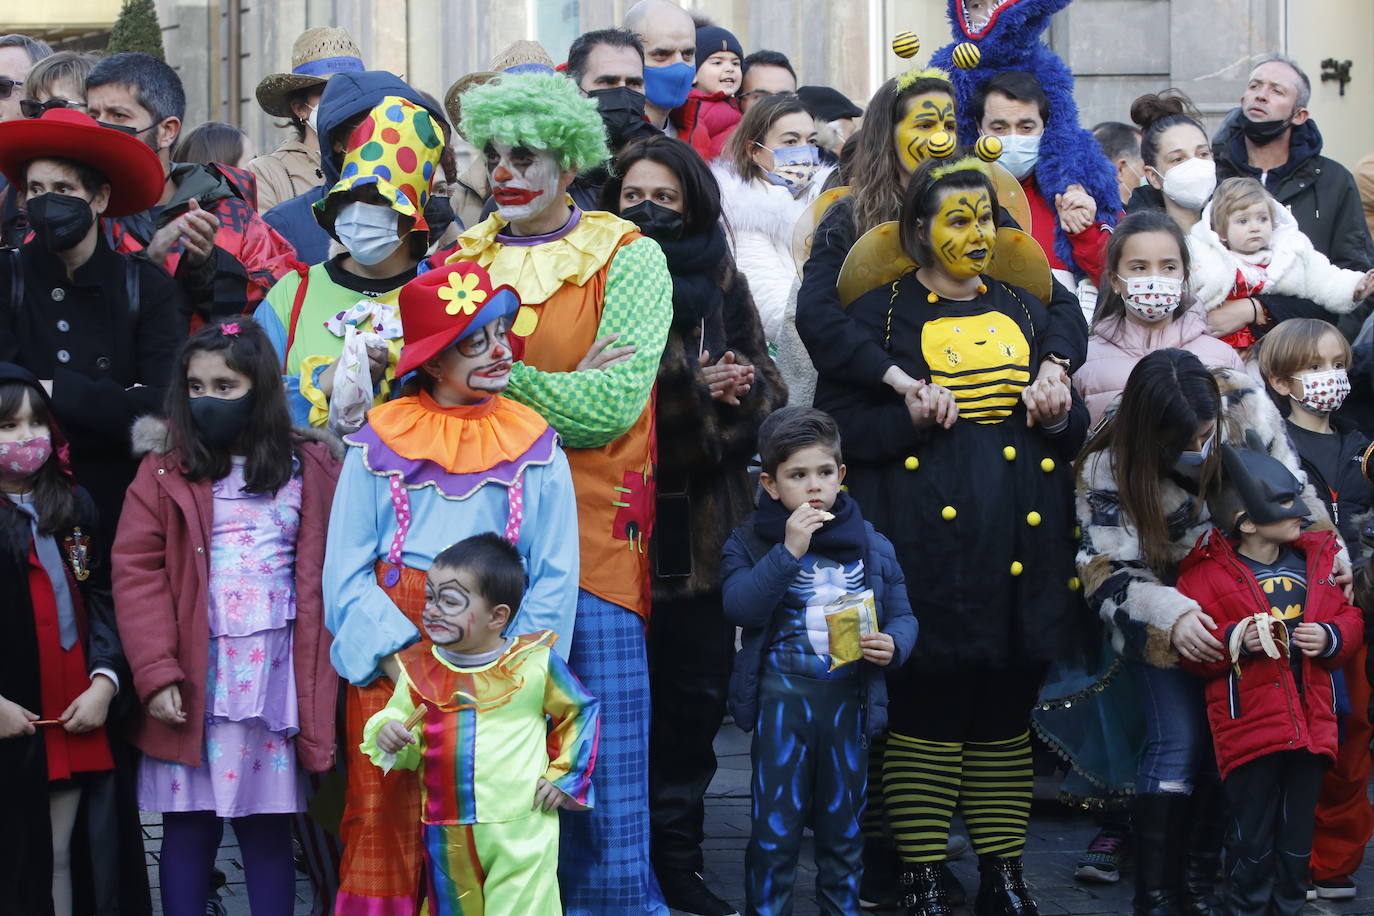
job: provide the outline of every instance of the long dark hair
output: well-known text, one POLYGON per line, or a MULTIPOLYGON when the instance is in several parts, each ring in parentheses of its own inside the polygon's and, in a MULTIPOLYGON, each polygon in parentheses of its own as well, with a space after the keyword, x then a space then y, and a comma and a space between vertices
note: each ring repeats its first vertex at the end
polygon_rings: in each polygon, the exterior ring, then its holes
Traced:
POLYGON ((201 124, 181 137, 172 151, 172 162, 217 163, 238 167, 247 164, 241 162, 246 134, 237 127, 223 122, 209 121, 201 124))
MULTIPOLYGON (((1186 289, 1190 268, 1189 252, 1184 234, 1176 222, 1163 209, 1143 209, 1132 212, 1122 219, 1111 235, 1107 247, 1104 271, 1099 284, 1099 296, 1092 320, 1092 329, 1106 328, 1106 322, 1114 320, 1117 327, 1124 318, 1126 309, 1123 298, 1113 287, 1111 281, 1118 270, 1125 244, 1132 236, 1145 233, 1160 232, 1170 235, 1178 245, 1183 272, 1180 278, 1186 289)), ((1176 321, 1191 307, 1192 301, 1185 292, 1185 299, 1169 318, 1169 323, 1176 321)))
POLYGON ((809 114, 800 100, 794 93, 783 93, 759 100, 749 107, 728 141, 721 158, 741 181, 764 180, 766 172, 752 157, 757 144, 762 144, 768 132, 778 120, 788 115, 799 113, 809 114))
POLYGON ((182 460, 188 477, 193 480, 220 480, 231 471, 231 449, 213 450, 203 441, 191 415, 187 379, 190 359, 199 352, 220 352, 229 368, 250 378, 254 412, 239 441, 245 457, 244 475, 247 493, 272 493, 288 482, 296 465, 296 453, 291 431, 291 422, 275 349, 256 321, 242 316, 233 321, 208 325, 185 342, 177 356, 165 403, 166 418, 182 451, 182 460))
MULTIPOLYGON (((903 250, 914 260, 923 266, 931 266, 933 259, 929 239, 920 239, 918 223, 922 224, 929 233, 930 222, 939 210, 942 191, 964 189, 970 190, 981 189, 988 193, 992 210, 994 229, 998 224, 1000 207, 995 187, 989 177, 976 167, 943 172, 937 177, 934 172, 948 168, 953 159, 947 160, 926 159, 918 168, 907 185, 899 217, 900 237, 903 250)), ((963 158, 964 154, 958 151, 954 158, 963 158)))
POLYGON ((600 200, 602 209, 612 213, 620 212, 620 197, 625 175, 635 163, 646 160, 662 165, 676 175, 681 186, 685 235, 700 235, 714 227, 721 218, 720 190, 717 181, 702 159, 689 145, 678 139, 657 135, 632 143, 616 158, 610 179, 603 187, 600 200))
POLYGON ((848 171, 852 177, 853 211, 856 238, 881 223, 897 219, 902 206, 904 189, 909 177, 897 150, 894 136, 907 100, 923 94, 940 93, 955 99, 954 89, 949 82, 935 77, 919 77, 900 90, 896 79, 889 79, 877 90, 865 109, 864 120, 848 171))
POLYGON ((0 420, 7 420, 16 416, 22 406, 25 393, 29 395, 29 404, 35 418, 48 425, 52 446, 52 454, 32 478, 32 500, 39 516, 39 533, 51 535, 71 529, 77 522, 77 506, 73 483, 63 466, 66 441, 52 414, 50 402, 40 387, 14 379, 0 380, 0 420))
MULTIPOLYGON (((1144 561, 1159 575, 1169 570, 1170 533, 1160 494, 1160 483, 1188 447, 1200 426, 1214 419, 1220 426, 1221 398, 1216 379, 1193 353, 1179 349, 1162 349, 1148 354, 1136 364, 1127 381, 1117 412, 1086 445, 1080 460, 1098 452, 1108 452, 1119 494, 1123 525, 1134 527, 1144 561)), ((1219 473, 1220 448, 1215 446, 1203 464, 1195 512, 1199 514, 1219 473)))

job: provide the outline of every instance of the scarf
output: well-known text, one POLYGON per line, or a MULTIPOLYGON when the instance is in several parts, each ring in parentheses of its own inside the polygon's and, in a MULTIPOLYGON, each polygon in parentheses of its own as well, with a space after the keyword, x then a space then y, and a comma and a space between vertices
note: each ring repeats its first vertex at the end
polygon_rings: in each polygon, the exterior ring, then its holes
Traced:
MULTIPOLYGON (((829 511, 835 516, 813 533, 808 551, 848 566, 862 558, 867 540, 866 526, 856 502, 842 490, 829 511)), ((791 513, 764 491, 760 497, 754 523, 756 535, 770 543, 783 543, 786 525, 791 513)))
POLYGON ((708 232, 684 237, 675 241, 656 240, 664 253, 673 282, 673 326, 680 328, 716 319, 723 307, 723 293, 716 281, 721 264, 728 255, 724 234, 719 224, 714 224, 708 232))

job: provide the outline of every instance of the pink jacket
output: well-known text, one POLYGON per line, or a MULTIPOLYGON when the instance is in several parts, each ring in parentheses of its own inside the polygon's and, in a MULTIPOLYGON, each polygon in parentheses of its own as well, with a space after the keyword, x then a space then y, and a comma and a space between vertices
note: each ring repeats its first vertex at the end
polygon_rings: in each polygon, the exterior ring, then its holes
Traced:
MULTIPOLYGON (((209 655, 208 590, 212 498, 210 482, 188 480, 163 421, 145 417, 134 425, 134 449, 147 452, 126 497, 113 550, 113 586, 118 627, 141 705, 166 686, 178 684, 187 723, 178 729, 164 724, 143 713, 132 739, 139 749, 152 757, 199 767, 204 737, 205 696, 209 655)), ((325 536, 339 467, 336 442, 306 441, 300 443, 303 484, 296 563, 297 611, 292 649, 301 727, 295 743, 302 767, 320 773, 334 765, 337 677, 329 658, 330 636, 323 624, 322 574, 325 536)))
POLYGON ((1128 377, 1137 362, 1149 353, 1159 349, 1178 348, 1194 353, 1207 368, 1230 368, 1245 371, 1245 366, 1235 349, 1207 333, 1206 323, 1199 306, 1192 304, 1172 322, 1149 328, 1124 318, 1096 326, 1089 338, 1086 362, 1073 376, 1074 387, 1083 398, 1089 411, 1091 424, 1095 426, 1105 410, 1124 388, 1128 377))

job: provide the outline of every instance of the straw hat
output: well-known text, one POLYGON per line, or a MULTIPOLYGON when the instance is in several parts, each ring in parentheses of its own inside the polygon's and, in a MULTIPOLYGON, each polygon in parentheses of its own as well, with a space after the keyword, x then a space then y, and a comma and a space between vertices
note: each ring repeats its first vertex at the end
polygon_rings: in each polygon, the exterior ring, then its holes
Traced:
POLYGON ((324 85, 333 73, 364 70, 360 49, 345 30, 332 27, 306 29, 294 42, 291 55, 292 72, 268 74, 257 86, 256 97, 261 108, 268 114, 276 117, 289 118, 293 115, 286 97, 291 93, 301 89, 324 85))
POLYGON ((460 96, 468 90, 491 81, 503 72, 554 71, 554 62, 545 49, 538 42, 527 40, 518 40, 493 57, 488 71, 477 71, 461 77, 450 86, 445 95, 444 105, 454 129, 462 135, 460 96))

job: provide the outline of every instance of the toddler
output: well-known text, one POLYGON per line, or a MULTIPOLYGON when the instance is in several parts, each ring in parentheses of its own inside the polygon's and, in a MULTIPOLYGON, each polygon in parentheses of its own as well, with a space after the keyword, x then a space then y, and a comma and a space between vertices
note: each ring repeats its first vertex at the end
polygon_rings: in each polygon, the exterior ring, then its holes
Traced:
POLYGON ((1308 513, 1297 477, 1265 451, 1258 435, 1249 430, 1246 450, 1222 445, 1226 485, 1211 502, 1212 517, 1228 527, 1230 538, 1217 528, 1203 535, 1181 566, 1177 589, 1201 605, 1200 621, 1228 652, 1216 662, 1181 660, 1184 667, 1206 678, 1207 711, 1232 823, 1228 835, 1225 911, 1232 914, 1297 914, 1305 907, 1314 815, 1324 772, 1337 756, 1337 734, 1333 675, 1359 647, 1364 632, 1360 611, 1348 604, 1332 572, 1340 544, 1331 532, 1303 532, 1302 523, 1308 513))
MULTIPOLYGON (((1337 314, 1348 313, 1374 290, 1374 270, 1363 272, 1338 268, 1315 249, 1286 208, 1273 199, 1257 179, 1236 177, 1223 181, 1187 238, 1191 264, 1190 289, 1209 311, 1228 300, 1251 298, 1262 293, 1286 295, 1309 300, 1337 314)), ((1251 346, 1256 339, 1249 326, 1222 339, 1241 350, 1251 346)), ((1254 317, 1250 325, 1267 325, 1262 304, 1252 299, 1254 317)))
POLYGON ((525 574, 518 549, 497 534, 487 533, 468 537, 438 554, 426 574, 422 625, 429 640, 398 653, 399 672, 390 703, 367 721, 361 751, 386 772, 393 766, 420 770, 424 847, 431 913, 477 912, 555 916, 562 914, 557 877, 560 808, 584 810, 591 804, 591 772, 597 755, 599 706, 551 647, 557 636, 549 630, 509 638, 502 635, 523 598, 525 574))
POLYGON ((901 665, 914 647, 917 628, 892 544, 864 521, 855 502, 839 489, 844 476, 838 427, 830 416, 812 408, 788 407, 769 415, 759 430, 762 493, 757 511, 732 533, 722 552, 723 607, 727 622, 745 628, 731 679, 729 706, 737 724, 753 732, 752 827, 745 860, 748 914, 790 914, 794 877, 804 826, 812 827, 816 849, 817 891, 824 913, 857 913, 863 844, 859 823, 867 787, 867 738, 885 729, 887 696, 884 668, 901 665), (841 665, 833 658, 825 610, 836 598, 871 589, 878 631, 860 637, 862 661, 841 665))
POLYGON ((686 102, 672 113, 671 118, 680 138, 689 144, 708 164, 718 158, 743 115, 738 95, 742 82, 742 46, 736 37, 726 29, 715 26, 704 26, 696 30, 696 51, 697 73, 686 102))

